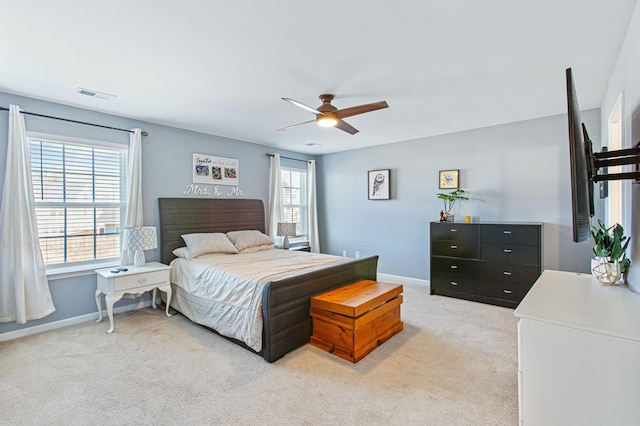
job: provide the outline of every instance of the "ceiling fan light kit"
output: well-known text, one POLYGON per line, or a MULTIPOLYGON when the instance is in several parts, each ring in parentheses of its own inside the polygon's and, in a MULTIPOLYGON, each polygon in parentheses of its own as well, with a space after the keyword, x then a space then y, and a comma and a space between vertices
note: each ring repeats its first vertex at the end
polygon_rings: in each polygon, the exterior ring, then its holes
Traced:
MULTIPOLYGON (((283 100, 291 103, 305 110, 316 114, 315 122, 322 127, 335 127, 352 135, 359 132, 358 130, 343 120, 343 118, 377 110, 387 108, 388 104, 384 101, 347 108, 339 110, 330 103, 335 96, 331 94, 323 94, 318 97, 323 103, 319 108, 315 109, 290 98, 282 98, 283 100)), ((313 120, 285 127, 277 130, 282 131, 304 124, 315 121, 313 120)))
POLYGON ((317 124, 322 127, 335 127, 338 122, 336 118, 329 115, 319 115, 319 113, 316 119, 317 124))

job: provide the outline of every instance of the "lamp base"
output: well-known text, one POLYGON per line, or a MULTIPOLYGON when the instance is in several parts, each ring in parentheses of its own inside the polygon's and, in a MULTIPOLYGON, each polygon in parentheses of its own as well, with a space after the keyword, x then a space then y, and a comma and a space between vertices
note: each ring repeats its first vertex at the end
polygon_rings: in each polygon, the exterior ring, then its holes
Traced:
POLYGON ((289 241, 288 236, 284 236, 283 245, 283 249, 289 250, 289 241))
POLYGON ((142 266, 146 263, 144 251, 140 249, 136 250, 135 249, 134 260, 134 266, 138 267, 142 266))

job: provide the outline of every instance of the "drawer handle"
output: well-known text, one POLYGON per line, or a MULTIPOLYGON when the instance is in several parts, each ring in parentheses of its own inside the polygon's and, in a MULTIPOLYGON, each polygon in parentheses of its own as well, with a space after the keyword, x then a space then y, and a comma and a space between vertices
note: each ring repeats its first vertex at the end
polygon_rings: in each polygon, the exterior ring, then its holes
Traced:
POLYGON ((456 265, 452 265, 451 264, 450 269, 458 269, 458 266, 456 265))
POLYGON ((456 245, 451 245, 450 248, 452 249, 456 249, 459 247, 456 245))
POLYGON ((507 294, 512 294, 512 291, 510 290, 504 289, 503 292, 507 294))
POLYGON ((459 284, 456 282, 452 282, 454 281, 450 282, 451 285, 456 286, 459 284))
POLYGON ((449 232, 457 232, 457 229, 453 228, 449 230, 451 231, 449 232))
POLYGON ((142 284, 146 282, 147 280, 147 278, 145 277, 141 277, 137 279, 137 282, 140 284, 142 284))
POLYGON ((503 249, 504 253, 510 253, 513 251, 510 249, 504 249, 504 251, 503 249))
POLYGON ((510 234, 513 232, 505 230, 502 232, 505 234, 510 234))
POLYGON ((507 276, 511 276, 512 274, 511 272, 505 271, 504 270, 503 275, 507 276))

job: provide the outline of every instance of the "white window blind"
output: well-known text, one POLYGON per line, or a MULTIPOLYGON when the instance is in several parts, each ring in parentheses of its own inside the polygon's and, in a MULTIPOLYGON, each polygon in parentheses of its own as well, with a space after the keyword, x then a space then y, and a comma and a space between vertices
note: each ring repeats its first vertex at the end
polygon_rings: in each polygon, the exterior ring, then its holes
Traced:
POLYGON ((306 170, 281 167, 283 213, 284 215, 283 220, 286 222, 293 222, 297 224, 297 237, 289 239, 292 241, 308 241, 308 212, 306 189, 306 170))
POLYGON ((127 147, 115 147, 30 138, 32 180, 39 239, 45 265, 62 264, 120 257, 120 235, 125 208, 127 147))

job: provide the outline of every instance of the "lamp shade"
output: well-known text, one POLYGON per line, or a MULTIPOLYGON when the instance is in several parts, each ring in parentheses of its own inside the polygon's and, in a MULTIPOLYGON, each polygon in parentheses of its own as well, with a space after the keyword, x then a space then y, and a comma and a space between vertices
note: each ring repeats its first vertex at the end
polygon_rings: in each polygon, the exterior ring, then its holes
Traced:
POLYGON ((157 248, 157 234, 156 227, 150 226, 143 226, 141 227, 133 227, 125 228, 124 243, 126 249, 133 250, 149 250, 157 248))
POLYGON ((279 222, 277 228, 277 235, 280 236, 295 236, 296 234, 296 223, 279 222))

